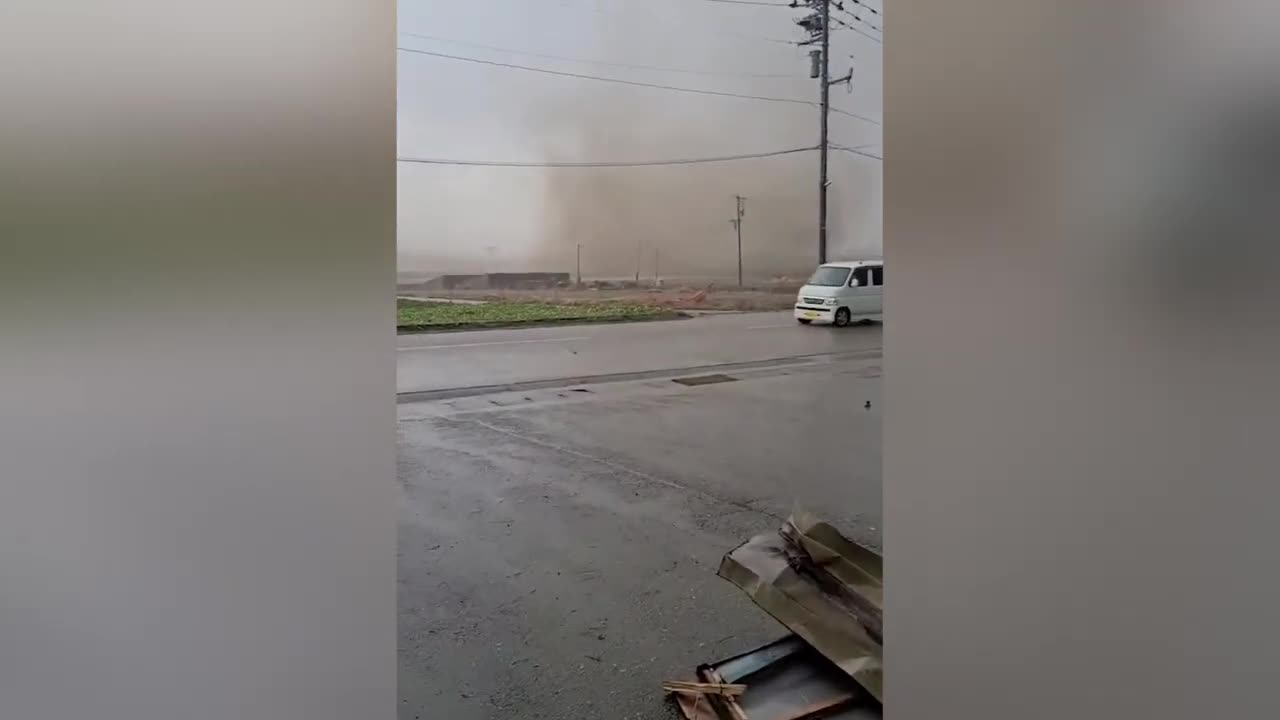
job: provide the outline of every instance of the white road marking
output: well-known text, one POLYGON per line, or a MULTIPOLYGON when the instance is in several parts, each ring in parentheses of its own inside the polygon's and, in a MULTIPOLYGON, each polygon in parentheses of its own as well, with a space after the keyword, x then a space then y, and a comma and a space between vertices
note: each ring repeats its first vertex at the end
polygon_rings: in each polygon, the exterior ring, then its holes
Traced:
POLYGON ((398 347, 396 351, 411 351, 492 346, 523 344, 547 343, 577 341, 590 339, 584 335, 575 337, 536 339, 466 343, 443 345, 409 346, 398 347))

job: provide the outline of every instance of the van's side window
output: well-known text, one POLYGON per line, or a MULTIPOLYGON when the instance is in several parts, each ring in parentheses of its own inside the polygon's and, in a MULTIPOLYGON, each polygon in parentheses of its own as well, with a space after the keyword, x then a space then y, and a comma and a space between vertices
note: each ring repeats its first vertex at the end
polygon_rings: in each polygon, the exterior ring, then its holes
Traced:
POLYGON ((884 271, 883 266, 873 267, 872 270, 871 284, 874 286, 884 286, 884 271))
POLYGON ((850 287, 869 287, 871 278, 869 272, 870 268, 864 267, 859 267, 854 269, 850 283, 850 287))

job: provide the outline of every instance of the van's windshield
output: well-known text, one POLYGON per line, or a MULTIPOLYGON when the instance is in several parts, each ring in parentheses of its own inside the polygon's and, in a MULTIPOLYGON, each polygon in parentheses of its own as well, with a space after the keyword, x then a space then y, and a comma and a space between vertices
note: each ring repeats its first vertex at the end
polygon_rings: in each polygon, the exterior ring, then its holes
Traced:
POLYGON ((851 272, 849 268, 842 267, 820 266, 807 282, 808 285, 817 286, 825 286, 832 287, 843 286, 847 281, 851 272))

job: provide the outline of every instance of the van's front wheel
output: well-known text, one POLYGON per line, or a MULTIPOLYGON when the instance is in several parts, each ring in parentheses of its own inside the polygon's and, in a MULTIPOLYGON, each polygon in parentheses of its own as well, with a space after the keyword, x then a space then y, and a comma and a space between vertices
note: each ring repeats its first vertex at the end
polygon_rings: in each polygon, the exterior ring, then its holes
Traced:
POLYGON ((838 327, 845 327, 850 324, 851 316, 850 309, 841 307, 837 310, 834 317, 834 325, 838 327))

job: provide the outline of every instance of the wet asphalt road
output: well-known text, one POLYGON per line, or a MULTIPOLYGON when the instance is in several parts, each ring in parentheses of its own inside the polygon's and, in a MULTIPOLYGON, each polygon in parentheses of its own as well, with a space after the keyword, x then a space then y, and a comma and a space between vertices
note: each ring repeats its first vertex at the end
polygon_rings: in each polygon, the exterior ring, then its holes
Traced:
MULTIPOLYGON (((777 525, 796 503, 817 510, 861 541, 880 544, 880 328, 831 329, 785 326, 768 316, 730 316, 661 323, 420 336, 400 341, 460 346, 440 350, 410 351, 409 375, 400 390, 510 383, 552 377, 546 348, 559 343, 481 344, 546 338, 585 337, 574 372, 607 373, 620 348, 640 349, 668 339, 682 350, 657 368, 707 364, 736 344, 738 361, 818 354, 806 360, 766 362, 728 373, 734 381, 691 388, 672 382, 671 376, 585 385, 566 383, 400 404, 399 479, 401 487, 398 566, 400 718, 675 718, 659 687, 660 681, 685 675, 698 664, 750 649, 786 632, 739 591, 714 575, 721 555, 750 535, 777 525), (440 358, 453 380, 433 380, 425 357, 440 358), (535 360, 526 369, 517 357, 532 347, 535 360)), ((655 369, 653 355, 643 355, 623 369, 655 369)))
POLYGON ((706 316, 680 320, 624 324, 588 325, 398 336, 398 391, 406 392, 607 373, 632 372, 769 359, 806 354, 842 352, 881 346, 880 326, 839 329, 799 326, 789 312, 706 316))

